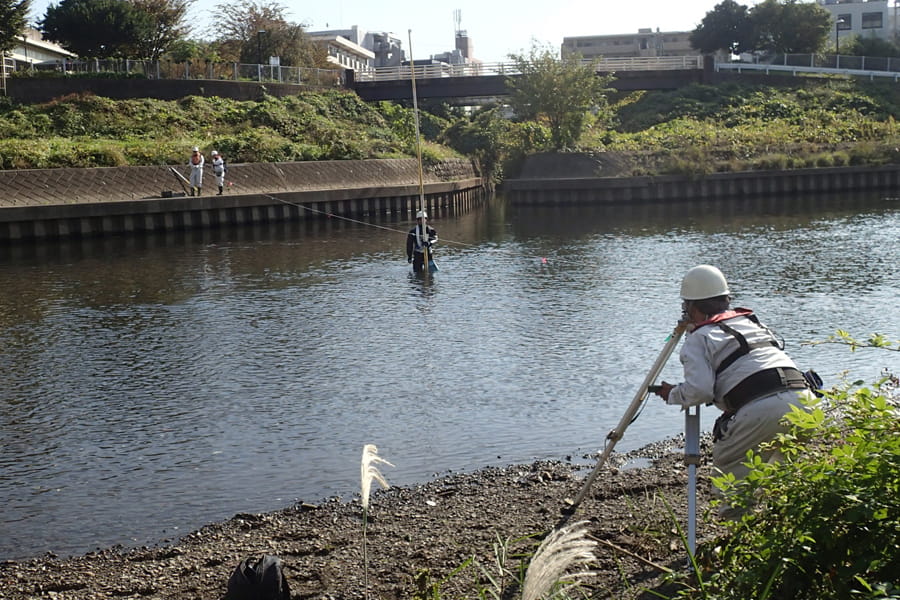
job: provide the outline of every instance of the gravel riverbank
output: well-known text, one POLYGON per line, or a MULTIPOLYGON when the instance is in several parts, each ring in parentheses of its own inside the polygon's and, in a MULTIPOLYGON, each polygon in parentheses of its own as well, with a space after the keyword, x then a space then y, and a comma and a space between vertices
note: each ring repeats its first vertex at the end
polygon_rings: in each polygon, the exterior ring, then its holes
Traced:
MULTIPOLYGON (((365 599, 362 512, 358 499, 348 503, 332 499, 316 504, 301 503, 279 511, 262 514, 238 514, 226 522, 209 525, 169 545, 132 549, 114 548, 65 559, 51 556, 0 564, 0 597, 10 600, 38 598, 70 599, 153 598, 177 600, 218 599, 224 595, 228 578, 243 558, 270 553, 282 558, 293 599, 365 599)), ((533 552, 541 536, 560 522, 565 499, 576 496, 588 470, 566 461, 543 461, 444 477, 422 485, 373 493, 366 530, 369 598, 391 599, 412 598, 437 583, 442 598, 475 598, 480 588, 488 585, 484 572, 497 575, 495 546, 509 539, 510 557, 505 566, 515 572, 520 562, 516 554, 533 552), (471 557, 474 561, 456 572, 471 557)), ((600 475, 572 520, 587 520, 590 535, 597 540, 598 575, 589 582, 597 598, 653 598, 646 590, 663 586, 665 569, 684 570, 686 553, 677 527, 686 528, 688 478, 679 441, 673 440, 622 456, 613 455, 617 462, 639 458, 642 468, 607 468, 600 475)), ((698 486, 698 540, 717 534, 717 522, 707 513, 709 485, 708 443, 704 443, 698 486)))

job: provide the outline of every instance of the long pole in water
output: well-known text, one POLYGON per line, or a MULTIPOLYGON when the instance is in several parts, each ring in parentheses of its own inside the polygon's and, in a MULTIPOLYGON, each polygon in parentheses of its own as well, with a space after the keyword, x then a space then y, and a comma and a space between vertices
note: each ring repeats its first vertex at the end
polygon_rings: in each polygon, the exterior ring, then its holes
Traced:
MULTIPOLYGON (((409 29, 408 34, 410 53, 410 67, 412 91, 415 131, 416 151, 418 168, 419 188, 419 209, 424 216, 425 213, 424 181, 422 156, 421 149, 419 115, 418 109, 415 72, 415 63, 412 45, 411 29, 409 29)), ((423 271, 428 273, 430 260, 428 247, 424 243, 427 239, 427 217, 423 216, 421 224, 416 228, 418 246, 423 249, 423 271)))
POLYGON ((612 451, 617 441, 622 438, 627 427, 633 420, 641 404, 647 395, 650 385, 656 380, 685 331, 687 323, 680 321, 667 339, 667 343, 649 371, 635 396, 616 428, 607 435, 608 442, 596 465, 586 480, 577 496, 568 506, 564 508, 564 512, 570 513, 574 512, 584 499, 593 483, 612 451))

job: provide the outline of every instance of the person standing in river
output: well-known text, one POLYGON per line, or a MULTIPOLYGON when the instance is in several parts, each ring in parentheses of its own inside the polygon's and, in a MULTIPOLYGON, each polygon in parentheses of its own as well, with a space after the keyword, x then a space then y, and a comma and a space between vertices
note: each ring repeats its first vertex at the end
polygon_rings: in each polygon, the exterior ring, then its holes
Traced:
POLYGON ((406 251, 408 263, 412 263, 414 272, 422 272, 425 266, 425 251, 428 250, 429 262, 432 257, 432 248, 437 241, 437 233, 435 229, 427 225, 425 221, 428 217, 426 212, 423 210, 417 212, 416 216, 417 220, 417 224, 408 232, 406 247, 406 251))
MULTIPOLYGON (((784 351, 783 341, 758 320, 751 310, 740 308, 731 309, 729 286, 722 272, 714 266, 700 265, 689 270, 683 278, 681 290, 685 319, 691 324, 680 353, 685 382, 675 385, 663 381, 656 393, 669 404, 685 407, 712 403, 723 412, 714 426, 713 464, 721 472, 742 480, 750 471, 745 464, 747 451, 753 449, 765 461, 777 461, 782 457, 777 449, 769 447, 760 452, 760 445, 774 440, 777 434, 786 430, 783 418, 794 406, 801 407, 801 398, 812 398, 806 378, 784 351)), ((720 516, 731 519, 738 518, 741 513, 723 501, 719 509, 720 516)))
POLYGON ((191 188, 191 196, 197 196, 201 195, 202 187, 203 168, 205 161, 204 155, 200 152, 200 148, 196 146, 192 148, 192 153, 188 165, 190 168, 190 173, 189 184, 191 188))

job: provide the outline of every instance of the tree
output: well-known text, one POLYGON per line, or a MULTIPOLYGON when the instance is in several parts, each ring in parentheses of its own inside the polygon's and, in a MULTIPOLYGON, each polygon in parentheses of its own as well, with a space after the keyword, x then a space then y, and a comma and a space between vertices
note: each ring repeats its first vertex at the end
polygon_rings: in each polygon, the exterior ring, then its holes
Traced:
POLYGON ((826 46, 832 26, 832 16, 826 9, 815 3, 800 2, 796 0, 786 0, 782 3, 777 0, 766 0, 749 10, 754 27, 757 49, 765 50, 775 53, 796 53, 801 54, 816 53, 826 46))
POLYGON ((27 24, 27 16, 30 9, 30 0, 0 0, 0 56, 11 50, 16 44, 27 24))
POLYGON ((147 15, 151 24, 145 35, 137 42, 136 46, 139 57, 157 60, 173 43, 186 37, 190 32, 190 28, 186 23, 187 12, 195 0, 131 0, 135 8, 147 15))
POLYGON ((38 24, 46 39, 58 43, 67 50, 85 58, 101 58, 117 56, 138 56, 140 41, 148 38, 153 27, 151 17, 126 0, 63 0, 57 5, 49 5, 43 19, 38 24))
POLYGON ((275 1, 241 0, 224 6, 219 26, 220 51, 223 56, 245 63, 267 62, 268 56, 279 56, 281 65, 290 66, 319 66, 323 61, 322 52, 305 33, 303 24, 289 23, 285 17, 285 7, 275 1))
POLYGON ((690 36, 691 46, 704 53, 713 53, 720 50, 733 49, 735 43, 740 49, 751 49, 753 45, 753 24, 750 18, 747 7, 739 4, 733 0, 724 0, 710 11, 706 15, 690 36))
POLYGON ((594 63, 583 64, 579 55, 568 55, 560 60, 549 47, 542 48, 534 43, 528 55, 509 54, 521 75, 508 77, 507 84, 510 90, 509 103, 519 119, 546 123, 550 130, 552 147, 557 150, 574 147, 583 131, 591 110, 605 114, 608 110, 606 95, 612 75, 600 76, 596 72, 594 63))
POLYGON ((884 39, 874 37, 854 36, 848 41, 844 43, 843 39, 840 46, 841 54, 849 55, 873 57, 900 57, 900 48, 896 44, 884 39))

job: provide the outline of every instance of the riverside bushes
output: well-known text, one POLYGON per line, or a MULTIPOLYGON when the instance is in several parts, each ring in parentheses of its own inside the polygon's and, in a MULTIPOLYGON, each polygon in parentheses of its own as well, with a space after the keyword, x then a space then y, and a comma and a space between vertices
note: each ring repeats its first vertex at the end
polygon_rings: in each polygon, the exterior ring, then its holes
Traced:
MULTIPOLYGON (((332 90, 281 98, 265 96, 258 101, 236 101, 218 97, 191 96, 177 101, 138 99, 117 101, 90 95, 72 95, 42 104, 22 106, 0 97, 0 169, 92 166, 182 164, 190 146, 223 151, 231 163, 243 162, 412 157, 416 155, 414 119, 410 108, 387 102, 368 104, 351 92, 332 90)), ((714 86, 694 84, 679 89, 621 94, 612 102, 613 122, 591 117, 576 150, 618 155, 621 167, 607 176, 675 174, 697 177, 714 172, 900 163, 900 102, 894 83, 799 78, 787 85, 730 82, 714 86)), ((549 129, 543 121, 520 121, 498 107, 487 107, 466 113, 459 111, 439 117, 420 110, 419 120, 425 158, 433 161, 460 153, 479 159, 485 175, 515 174, 525 155, 550 149, 549 129)))
POLYGON ((777 441, 787 459, 777 464, 763 463, 758 456, 748 455, 754 469, 744 481, 722 478, 718 482, 733 498, 732 505, 755 506, 743 519, 730 525, 730 531, 710 557, 717 569, 702 586, 702 597, 716 600, 758 598, 779 598, 799 600, 842 600, 848 598, 900 598, 900 444, 900 381, 887 371, 884 378, 867 387, 858 382, 841 386, 810 406, 808 412, 797 410, 789 416, 791 430, 777 441))

